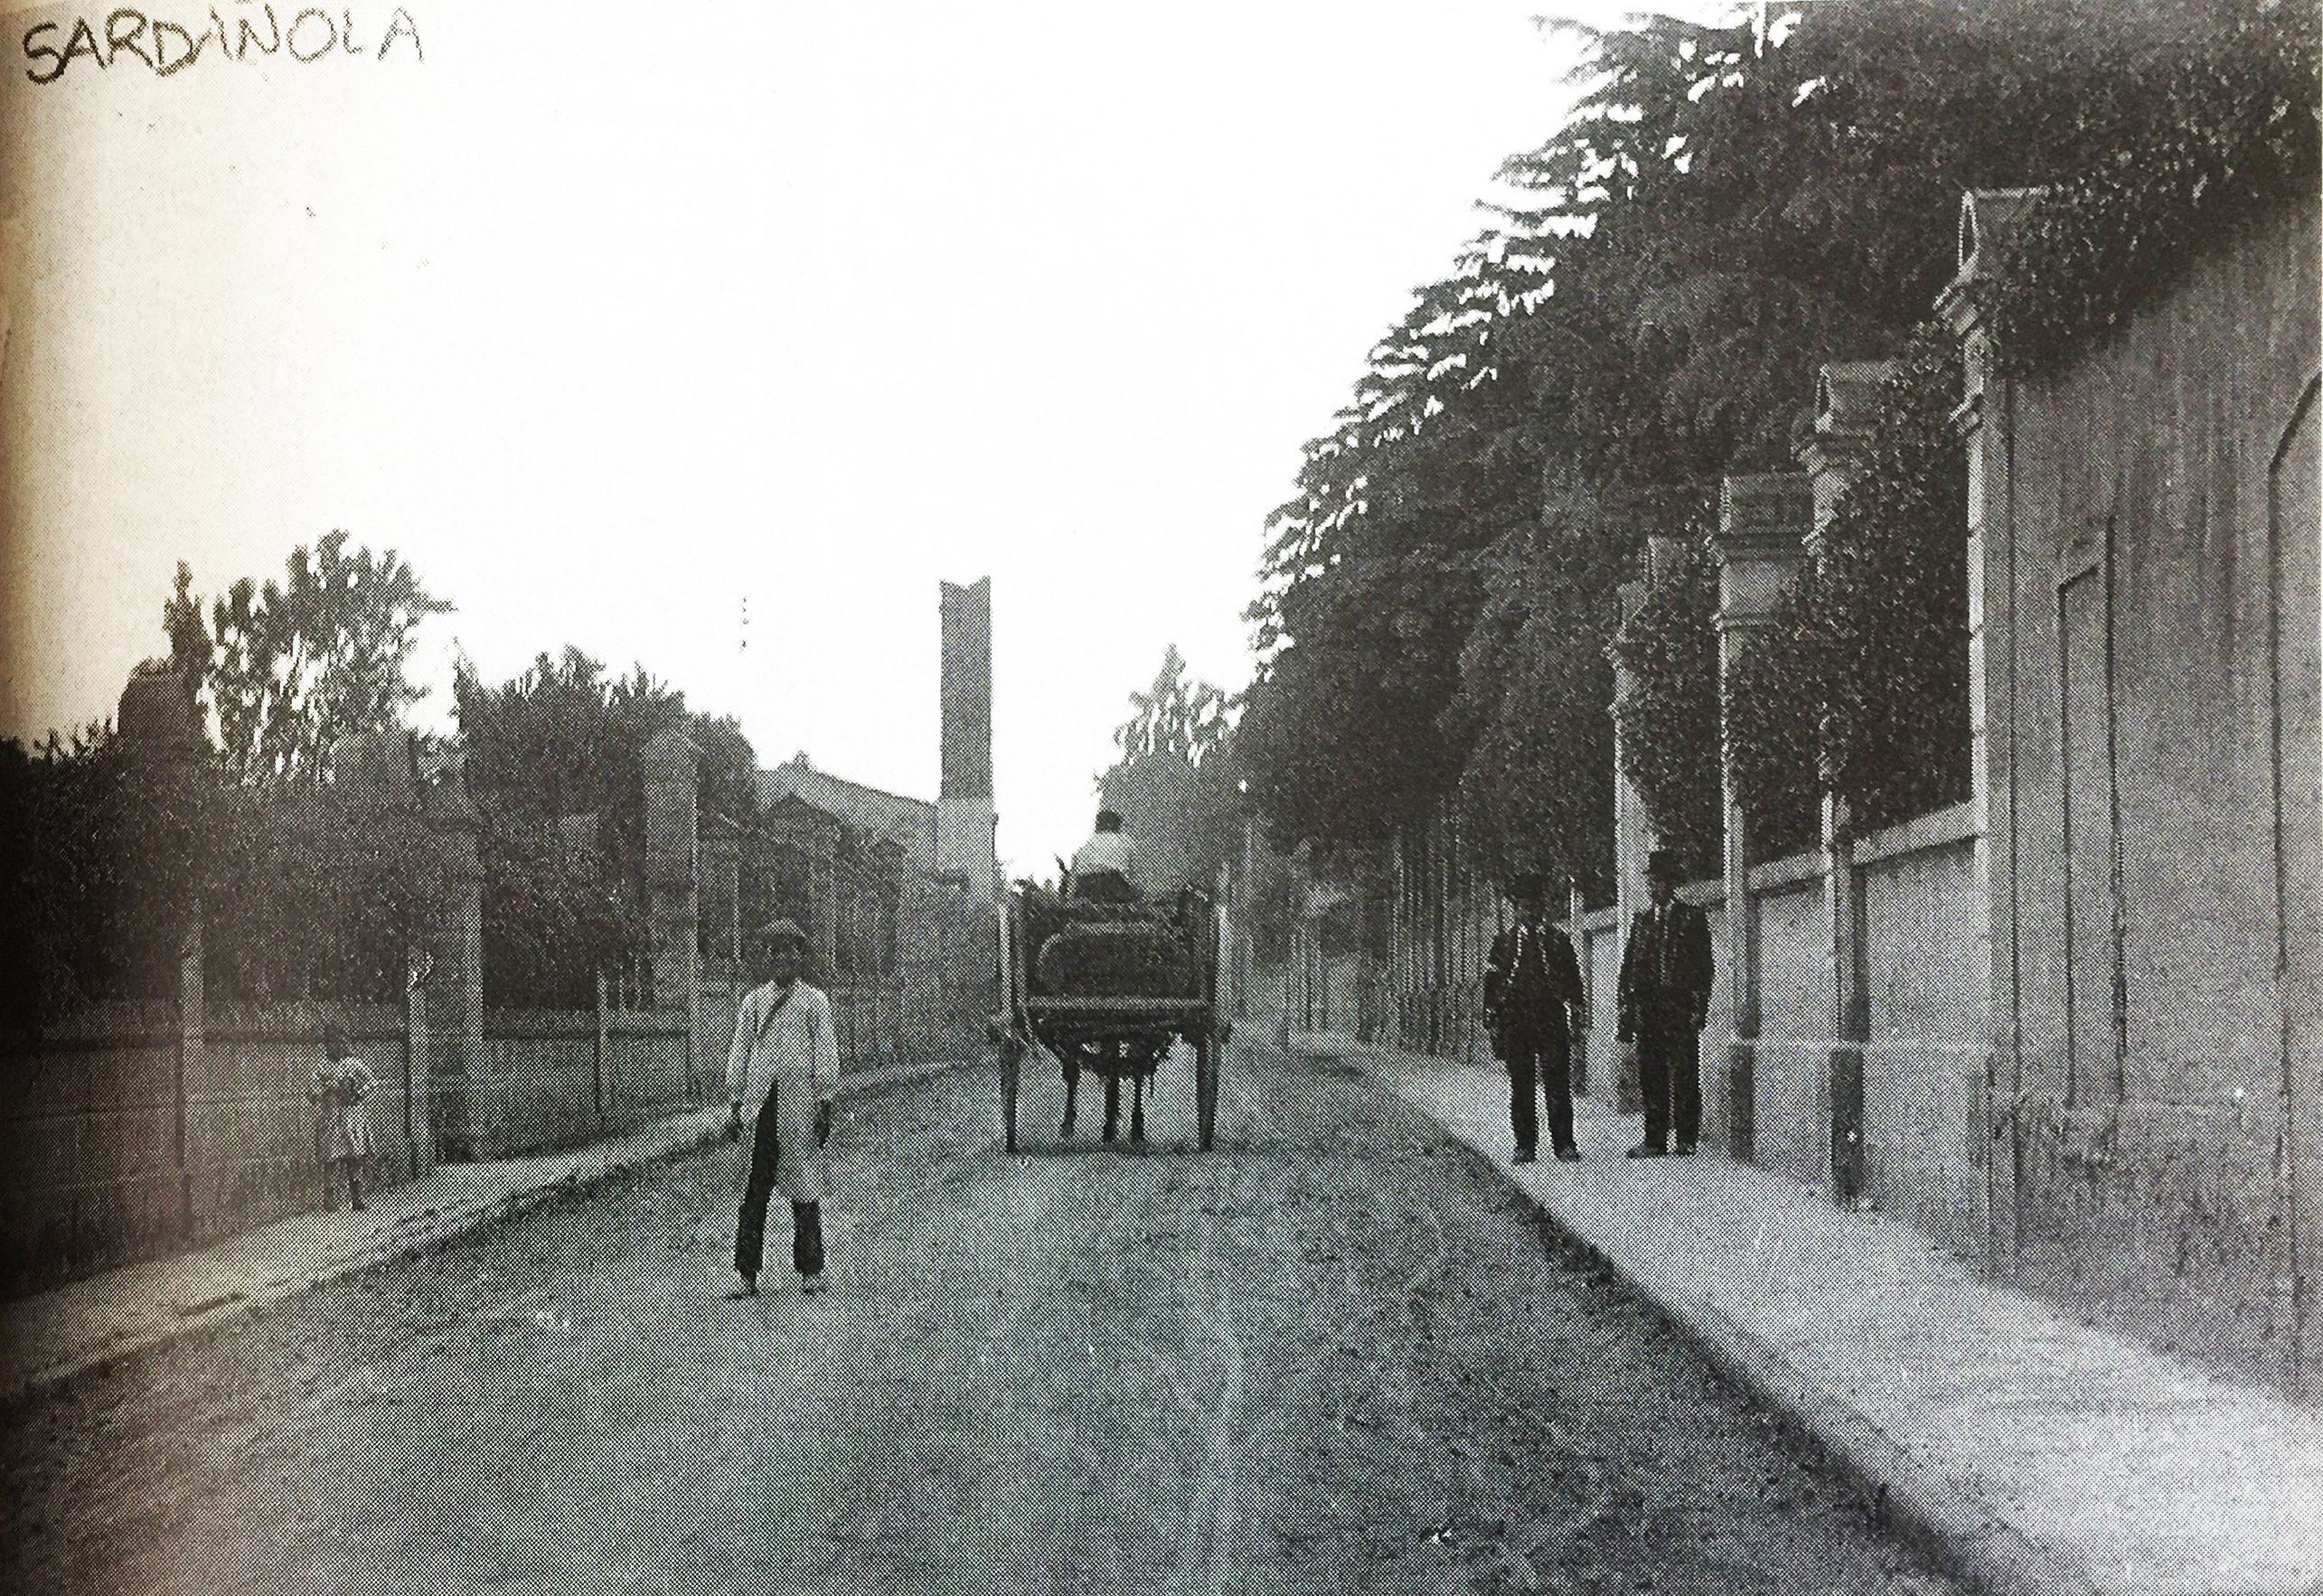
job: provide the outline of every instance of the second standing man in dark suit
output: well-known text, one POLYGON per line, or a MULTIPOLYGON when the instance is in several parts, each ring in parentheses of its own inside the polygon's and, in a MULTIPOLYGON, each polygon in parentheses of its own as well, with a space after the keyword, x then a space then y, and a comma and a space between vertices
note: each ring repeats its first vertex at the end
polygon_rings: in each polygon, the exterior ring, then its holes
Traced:
POLYGON ((1518 924, 1500 933, 1491 947, 1484 977, 1484 1015, 1496 1051, 1509 1070, 1511 1124, 1517 1164, 1533 1161, 1537 1145, 1536 1082, 1547 1104, 1553 1150, 1558 1159, 1577 1160, 1569 1069, 1572 1029, 1585 1028, 1585 994, 1570 940, 1546 917, 1547 885, 1538 873, 1513 878, 1506 891, 1519 913, 1518 924))
POLYGON ((1684 873, 1674 853, 1655 850, 1647 864, 1651 905, 1633 916, 1623 948, 1619 984, 1619 1040, 1635 1043, 1645 1116, 1644 1140, 1628 1154, 1630 1158, 1663 1157, 1673 1131, 1677 1154, 1688 1155, 1696 1151, 1700 1117, 1698 1038, 1706 1020, 1715 972, 1710 935, 1703 910, 1675 897, 1684 873))

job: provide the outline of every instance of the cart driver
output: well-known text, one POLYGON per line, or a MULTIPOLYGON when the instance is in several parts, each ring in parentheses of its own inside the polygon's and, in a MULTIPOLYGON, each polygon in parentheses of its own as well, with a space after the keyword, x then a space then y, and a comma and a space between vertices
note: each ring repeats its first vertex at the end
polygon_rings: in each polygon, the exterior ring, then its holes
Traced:
POLYGON ((1137 902, 1142 896, 1141 862, 1137 846, 1122 832, 1122 816, 1108 808, 1096 814, 1094 833, 1075 853, 1070 863, 1071 896, 1086 900, 1108 902, 1137 902))

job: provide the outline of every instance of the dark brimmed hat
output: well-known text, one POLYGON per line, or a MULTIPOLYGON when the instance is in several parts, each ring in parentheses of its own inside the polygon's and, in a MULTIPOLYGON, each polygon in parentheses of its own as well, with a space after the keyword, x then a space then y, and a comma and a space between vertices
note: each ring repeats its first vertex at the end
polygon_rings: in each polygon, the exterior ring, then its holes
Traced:
POLYGON ((1647 863, 1646 873, 1649 879, 1660 879, 1680 884, 1686 879, 1687 872, 1684 861, 1677 850, 1662 849, 1651 851, 1647 863))
POLYGON ((1529 871, 1519 873, 1509 878, 1504 887, 1505 896, 1514 901, 1544 900, 1548 897, 1550 889, 1547 876, 1539 872, 1529 871))
POLYGON ((762 946, 770 946, 780 942, 788 941, 803 947, 807 944, 809 939, 804 928, 794 919, 784 915, 769 922, 758 929, 757 939, 762 946))

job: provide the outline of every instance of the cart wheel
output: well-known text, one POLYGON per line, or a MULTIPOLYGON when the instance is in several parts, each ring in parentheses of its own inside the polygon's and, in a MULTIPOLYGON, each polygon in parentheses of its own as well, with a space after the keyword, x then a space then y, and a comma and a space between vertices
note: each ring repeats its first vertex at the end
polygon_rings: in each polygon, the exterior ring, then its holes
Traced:
POLYGON ((1197 1045, 1197 1110, 1199 1147, 1203 1151, 1210 1150, 1213 1147, 1220 1063, 1220 1046, 1215 1036, 1206 1035, 1197 1045))
POLYGON ((1006 1150, 1013 1154, 1018 1149, 1017 1127, 1019 1090, 1023 1047, 1012 1039, 1000 1044, 999 1058, 1004 1119, 1006 1150))

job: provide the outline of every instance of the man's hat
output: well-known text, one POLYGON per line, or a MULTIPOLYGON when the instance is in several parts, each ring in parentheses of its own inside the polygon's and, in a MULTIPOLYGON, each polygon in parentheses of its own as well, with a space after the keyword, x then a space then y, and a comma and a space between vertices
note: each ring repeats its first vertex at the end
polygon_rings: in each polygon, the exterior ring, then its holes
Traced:
POLYGON ((1686 869, 1680 856, 1675 850, 1663 849, 1651 850, 1647 862, 1646 872, 1649 879, 1660 879, 1680 884, 1686 879, 1686 869))
POLYGON ((1547 878, 1540 872, 1522 872, 1512 877, 1505 886, 1505 895, 1514 901, 1545 900, 1549 895, 1547 878))
POLYGON ((761 944, 769 946, 780 942, 788 941, 804 947, 808 942, 807 933, 794 919, 785 916, 777 918, 763 925, 757 934, 761 944))

